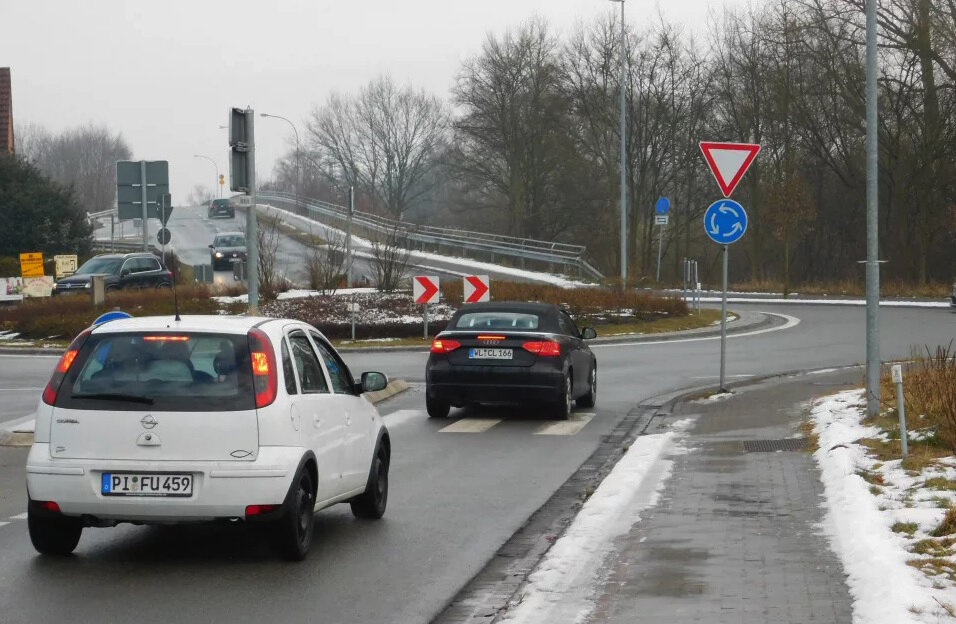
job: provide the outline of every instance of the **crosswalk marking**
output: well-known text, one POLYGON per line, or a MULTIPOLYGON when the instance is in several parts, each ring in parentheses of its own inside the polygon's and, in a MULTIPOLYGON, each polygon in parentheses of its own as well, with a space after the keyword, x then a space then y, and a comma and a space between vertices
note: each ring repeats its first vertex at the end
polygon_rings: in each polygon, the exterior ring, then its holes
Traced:
POLYGON ((481 433, 486 431, 503 421, 502 419, 486 418, 462 418, 454 423, 443 428, 439 432, 446 433, 481 433))
POLYGON ((559 421, 543 425, 534 432, 537 435, 562 435, 566 436, 575 435, 581 431, 594 417, 595 413, 572 413, 568 420, 559 421))
POLYGON ((19 514, 10 517, 9 519, 14 520, 26 520, 28 517, 28 515, 26 512, 19 514))

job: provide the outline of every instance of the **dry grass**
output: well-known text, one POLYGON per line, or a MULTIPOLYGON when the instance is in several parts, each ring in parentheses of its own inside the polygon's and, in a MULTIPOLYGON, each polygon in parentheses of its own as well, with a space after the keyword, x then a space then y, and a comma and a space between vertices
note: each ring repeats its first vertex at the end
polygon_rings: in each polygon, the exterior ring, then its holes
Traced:
POLYGON ((939 526, 930 533, 933 537, 941 537, 951 535, 956 533, 956 508, 952 507, 947 510, 947 511, 939 526))
POLYGON ((944 538, 942 539, 927 539, 921 540, 912 546, 912 552, 916 554, 938 558, 953 556, 954 552, 952 546, 956 543, 956 539, 952 538, 944 538))
POLYGON ((944 477, 940 477, 936 476, 926 480, 924 486, 935 490, 948 491, 956 491, 956 480, 948 479, 944 477))
MULTIPOLYGON (((951 293, 953 284, 945 282, 935 282, 923 285, 892 279, 881 279, 880 290, 883 297, 914 297, 947 298, 951 293)), ((865 283, 862 278, 858 280, 841 280, 789 285, 790 293, 799 293, 803 295, 860 296, 865 296, 865 283)), ((769 279, 736 283, 733 290, 742 291, 773 292, 783 292, 783 283, 769 279)))
POLYGON ((924 558, 907 560, 907 564, 919 570, 929 577, 943 577, 951 581, 956 580, 956 570, 954 570, 955 563, 945 558, 932 557, 934 558, 924 558))
MULTIPOLYGON (((951 452, 947 449, 935 444, 914 441, 909 444, 909 455, 902 463, 903 468, 910 471, 920 472, 928 467, 937 465, 937 460, 951 455, 951 452)), ((888 441, 870 438, 859 441, 869 450, 871 455, 881 461, 890 461, 900 459, 902 452, 900 441, 896 439, 888 441)))
MULTIPOLYGON (((946 347, 938 347, 934 350, 914 351, 911 363, 906 366, 904 373, 904 397, 908 423, 915 422, 917 416, 923 416, 919 427, 934 429, 937 434, 921 442, 934 443, 956 452, 956 354, 951 343, 946 347)), ((889 418, 896 419, 896 388, 888 374, 882 378, 882 392, 887 406, 894 410, 889 418)), ((899 433, 897 423, 885 428, 899 433)))
POLYGON ((895 522, 891 527, 891 531, 898 533, 905 533, 911 537, 918 529, 918 524, 914 522, 902 523, 904 522, 895 522))

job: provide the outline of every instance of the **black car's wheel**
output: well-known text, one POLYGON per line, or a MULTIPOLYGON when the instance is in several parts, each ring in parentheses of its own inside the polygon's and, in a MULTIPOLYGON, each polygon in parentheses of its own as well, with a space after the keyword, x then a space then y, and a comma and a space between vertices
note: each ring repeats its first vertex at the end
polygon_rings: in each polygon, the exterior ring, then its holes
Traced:
POLYGON ((445 418, 448 416, 450 409, 450 402, 444 401, 438 399, 434 399, 426 394, 426 410, 430 418, 445 418))
POLYGON ((384 514, 386 508, 388 495, 388 477, 389 461, 385 448, 379 447, 373 459, 365 492, 351 500, 350 504, 353 515, 359 518, 374 519, 380 519, 384 514))
POLYGON ((83 527, 81 523, 75 519, 63 517, 38 517, 28 509, 28 528, 31 541, 35 549, 41 554, 58 555, 66 555, 72 553, 78 543, 82 533, 83 527))
POLYGON ((597 393, 597 374, 596 365, 593 365, 589 377, 589 389, 588 393, 577 399, 576 403, 578 407, 591 408, 595 406, 597 393))
POLYGON ((281 555, 288 560, 300 561, 305 559, 310 548, 313 537, 315 495, 311 475, 307 469, 303 468, 294 481, 294 486, 283 514, 274 526, 276 545, 281 555))
POLYGON ((569 371, 564 380, 564 387, 560 397, 556 403, 554 411, 555 417, 560 420, 567 420, 571 414, 573 406, 573 371, 569 371))

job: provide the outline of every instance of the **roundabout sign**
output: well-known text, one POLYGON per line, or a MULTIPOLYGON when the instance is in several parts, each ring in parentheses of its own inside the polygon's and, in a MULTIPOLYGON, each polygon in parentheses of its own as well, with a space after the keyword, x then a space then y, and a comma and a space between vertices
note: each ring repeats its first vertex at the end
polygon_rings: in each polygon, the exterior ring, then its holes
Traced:
POLYGON ((709 206, 704 215, 705 232, 710 239, 719 244, 724 245, 731 244, 741 239, 746 231, 748 223, 747 213, 741 204, 733 200, 723 199, 715 202, 709 206))

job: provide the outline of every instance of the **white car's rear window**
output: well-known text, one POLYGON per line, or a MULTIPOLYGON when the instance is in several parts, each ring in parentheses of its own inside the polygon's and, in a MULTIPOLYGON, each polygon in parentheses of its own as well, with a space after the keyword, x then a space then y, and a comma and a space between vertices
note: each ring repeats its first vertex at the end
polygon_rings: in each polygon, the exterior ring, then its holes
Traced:
POLYGON ((246 335, 207 334, 186 332, 168 333, 151 332, 94 335, 86 342, 66 377, 57 398, 56 406, 83 409, 197 411, 224 411, 254 409, 254 399, 248 342, 246 335))

